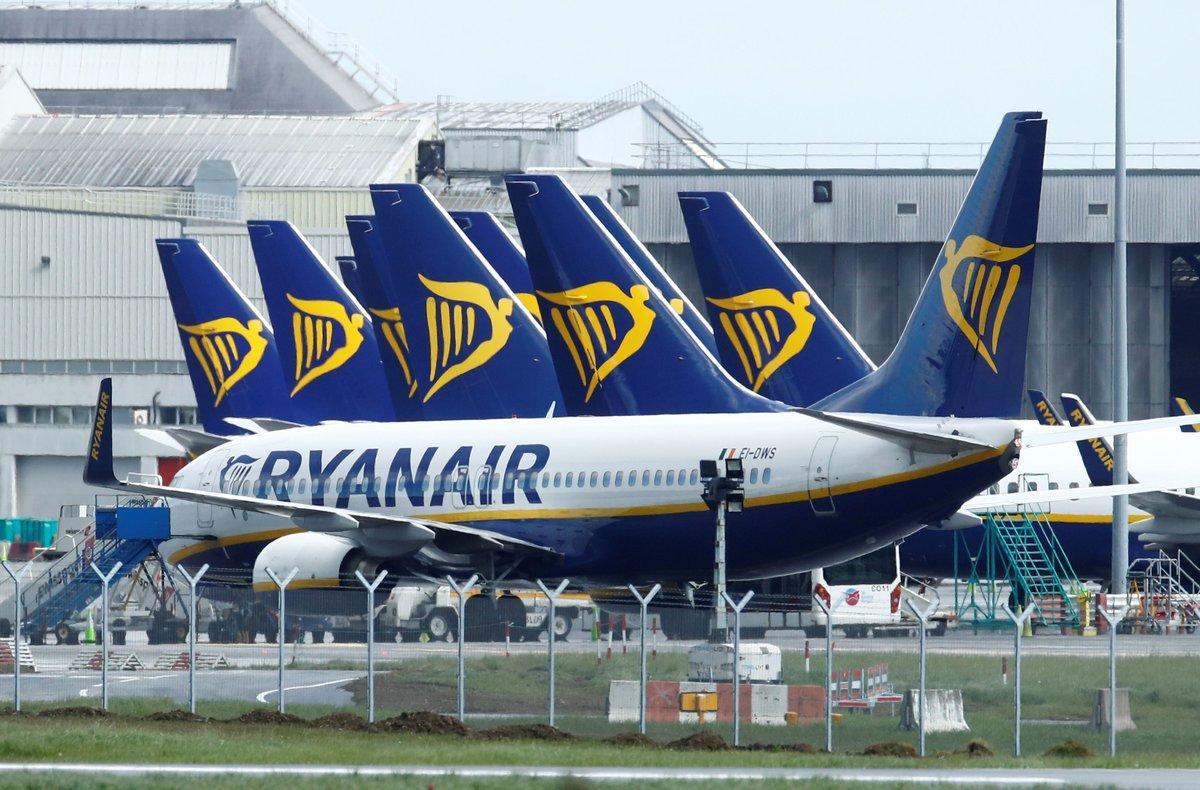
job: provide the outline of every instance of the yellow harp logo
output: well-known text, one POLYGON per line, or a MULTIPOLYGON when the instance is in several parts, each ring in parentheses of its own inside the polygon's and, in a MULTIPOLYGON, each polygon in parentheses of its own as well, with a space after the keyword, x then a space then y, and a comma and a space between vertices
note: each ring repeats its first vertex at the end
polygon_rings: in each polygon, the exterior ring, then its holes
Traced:
POLYGON ((656 314, 647 303, 650 293, 645 285, 635 283, 627 294, 612 282, 597 282, 560 292, 537 292, 541 297, 551 303, 550 321, 561 336, 575 364, 582 384, 586 387, 585 402, 589 401, 596 389, 616 368, 640 349, 646 341, 656 314))
POLYGON ((365 320, 360 313, 349 314, 342 303, 331 300, 305 300, 288 294, 287 298, 295 309, 293 316, 293 332, 295 351, 294 375, 296 383, 290 395, 294 396, 318 378, 339 368, 354 356, 363 343, 362 327, 365 320))
POLYGON ((789 299, 777 289, 763 288, 727 298, 711 298, 707 300, 722 311, 718 315, 719 323, 742 363, 746 383, 757 393, 774 373, 805 348, 815 324, 815 318, 808 309, 811 302, 810 294, 796 290, 789 299))
POLYGON ((231 316, 191 325, 179 324, 179 329, 187 335, 187 346, 203 371, 214 397, 214 407, 219 406, 226 394, 257 367, 268 345, 268 341, 263 336, 263 323, 255 318, 244 324, 231 316))
POLYGON ((953 239, 948 240, 945 247, 946 263, 938 274, 944 304, 950 317, 994 373, 998 372, 994 357, 998 350, 1002 327, 1009 307, 1020 281, 1021 266, 1012 262, 1033 249, 1033 244, 1020 247, 1003 247, 977 235, 969 235, 960 245, 953 239))
POLYGON ((409 342, 399 308, 394 307, 385 309, 368 308, 377 320, 388 345, 394 354, 400 366, 402 373, 409 388, 408 393, 409 399, 415 394, 418 384, 410 365, 409 358, 409 342))
POLYGON ((515 296, 534 318, 540 323, 542 323, 542 319, 536 294, 532 293, 523 293, 517 292, 515 296))
POLYGON ((507 298, 493 299, 487 286, 473 282, 439 282, 417 275, 431 295, 426 300, 426 316, 429 338, 429 389, 423 398, 424 403, 451 381, 485 364, 505 346, 514 330, 510 320, 514 307, 513 301, 507 298))

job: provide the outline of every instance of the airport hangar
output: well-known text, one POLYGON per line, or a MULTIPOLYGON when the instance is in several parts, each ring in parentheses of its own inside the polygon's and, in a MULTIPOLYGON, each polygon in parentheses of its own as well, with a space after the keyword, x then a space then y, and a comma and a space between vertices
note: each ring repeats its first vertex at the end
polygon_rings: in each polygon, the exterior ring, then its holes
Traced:
MULTIPOLYGON (((579 190, 605 195, 694 301, 700 299, 675 192, 698 189, 729 190, 739 198, 876 361, 887 357, 973 175, 976 155, 880 154, 880 148, 825 146, 825 157, 806 149, 797 168, 764 167, 707 139, 698 123, 642 83, 592 101, 484 103, 404 101, 403 92, 436 92, 429 80, 403 88, 352 46, 271 3, 184 7, 149 3, 132 8, 31 7, 0 9, 0 318, 0 517, 56 518, 60 504, 90 502, 94 493, 81 484, 82 451, 99 376, 116 375, 117 424, 184 424, 194 421, 194 401, 152 240, 185 234, 202 240, 243 290, 261 305, 261 293, 243 224, 248 217, 291 219, 327 260, 350 252, 341 217, 369 211, 368 182, 422 180, 450 207, 509 212, 501 178, 504 172, 538 169, 558 171, 579 190)), ((1074 152, 1056 169, 1052 145, 1044 187, 1027 381, 1050 392, 1079 391, 1103 418, 1112 407, 1110 324, 1111 171, 1079 168, 1074 152)), ((1200 396, 1200 274, 1200 172, 1183 168, 1195 158, 1162 156, 1131 174, 1130 261, 1131 417, 1163 414, 1170 394, 1200 396)), ((129 429, 117 432, 118 469, 170 475, 177 462, 129 429)))

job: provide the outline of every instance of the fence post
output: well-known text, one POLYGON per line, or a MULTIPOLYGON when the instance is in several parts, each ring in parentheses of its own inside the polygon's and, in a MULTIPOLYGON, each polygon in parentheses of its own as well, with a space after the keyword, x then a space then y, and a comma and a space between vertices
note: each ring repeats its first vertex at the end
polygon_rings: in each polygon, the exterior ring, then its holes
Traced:
POLYGON ((14 571, 7 560, 0 564, 13 581, 14 587, 13 647, 14 661, 14 705, 17 712, 21 711, 20 675, 21 677, 20 653, 22 626, 22 604, 21 581, 20 576, 28 570, 33 560, 28 561, 25 566, 18 571, 14 571))
POLYGON ((196 611, 197 585, 210 566, 205 562, 193 578, 181 565, 177 567, 178 572, 182 575, 189 587, 188 622, 189 626, 188 645, 188 688, 189 710, 194 715, 196 711, 195 675, 196 645, 196 611))
POLYGON ((281 714, 285 712, 285 694, 284 683, 285 661, 285 629, 286 599, 285 592, 286 588, 298 573, 298 568, 294 568, 285 578, 280 579, 272 569, 268 567, 265 572, 277 586, 278 592, 278 710, 281 714))
POLYGON ((645 646, 647 611, 648 604, 658 593, 661 589, 661 584, 655 584, 644 598, 631 583, 628 587, 639 603, 640 611, 639 701, 639 732, 644 735, 646 731, 646 693, 647 675, 645 646))
POLYGON ((938 604, 936 600, 932 601, 922 610, 917 608, 913 601, 909 600, 907 604, 910 610, 919 621, 918 629, 919 641, 919 676, 918 709, 919 756, 926 757, 926 715, 925 706, 926 684, 926 635, 928 621, 936 609, 938 604))
POLYGON ((447 575, 446 579, 457 595, 459 604, 458 608, 457 683, 457 711, 460 722, 465 721, 465 658, 464 654, 465 630, 465 592, 473 587, 479 578, 478 574, 473 574, 461 587, 456 583, 452 576, 447 575))
POLYGON ((1097 610, 1104 619, 1108 627, 1109 635, 1109 731, 1109 756, 1116 756, 1117 696, 1116 657, 1116 636, 1117 626, 1122 622, 1130 607, 1122 607, 1111 613, 1104 606, 1097 606, 1097 610))
POLYGON ((1033 603, 1028 604, 1019 614, 1013 612, 1005 600, 1001 605, 1001 609, 1013 622, 1015 627, 1014 648, 1014 756, 1021 757, 1021 698, 1022 679, 1021 670, 1022 664, 1021 654, 1022 636, 1025 624, 1029 619, 1035 607, 1033 603))
POLYGON ((555 722, 555 622, 557 599, 569 583, 569 579, 563 579, 558 586, 552 591, 539 579, 537 585, 547 597, 549 601, 548 626, 547 630, 549 685, 549 694, 548 713, 549 725, 553 727, 555 722))
POLYGON ((373 582, 368 582, 360 570, 356 570, 355 575, 367 591, 367 676, 368 698, 368 723, 374 723, 375 717, 374 668, 374 622, 375 618, 374 605, 374 593, 389 573, 385 570, 381 571, 373 582))
POLYGON ((734 612, 734 638, 733 643, 734 653, 732 666, 733 674, 733 746, 738 747, 740 740, 740 618, 741 613, 754 594, 753 590, 748 590, 736 604, 726 591, 722 593, 725 602, 734 612))
POLYGON ((108 649, 110 637, 109 630, 109 608, 108 599, 110 582, 121 568, 123 564, 117 561, 106 576, 95 563, 91 563, 92 570, 101 579, 102 589, 101 602, 102 608, 102 630, 101 649, 102 653, 101 674, 101 704, 102 710, 108 711, 108 685, 107 681, 108 669, 108 649))
POLYGON ((833 730, 832 707, 832 692, 831 687, 833 668, 832 628, 832 617, 830 607, 820 595, 814 595, 813 598, 825 616, 825 676, 823 683, 825 694, 825 749, 826 753, 832 753, 833 730))

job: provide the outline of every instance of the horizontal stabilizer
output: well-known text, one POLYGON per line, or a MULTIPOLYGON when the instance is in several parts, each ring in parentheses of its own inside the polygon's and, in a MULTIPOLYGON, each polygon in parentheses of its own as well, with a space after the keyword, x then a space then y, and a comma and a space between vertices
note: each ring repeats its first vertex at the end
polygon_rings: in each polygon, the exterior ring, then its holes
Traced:
POLYGON ((984 449, 994 449, 990 444, 963 436, 937 432, 918 431, 910 428, 877 421, 860 416, 852 416, 796 407, 794 411, 812 418, 892 442, 917 452, 949 454, 953 455, 962 452, 974 452, 984 449))
POLYGON ((1024 432, 1023 443, 1025 447, 1035 447, 1102 437, 1110 437, 1116 435, 1172 428, 1194 423, 1196 419, 1194 415, 1181 415, 1171 417, 1155 418, 1143 420, 1074 427, 1050 428, 1043 430, 1024 432))

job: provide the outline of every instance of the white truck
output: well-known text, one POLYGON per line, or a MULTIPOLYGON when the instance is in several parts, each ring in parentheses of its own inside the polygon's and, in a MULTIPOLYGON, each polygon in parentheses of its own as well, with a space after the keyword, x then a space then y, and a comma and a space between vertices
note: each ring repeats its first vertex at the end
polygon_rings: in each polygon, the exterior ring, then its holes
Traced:
MULTIPOLYGON (((469 592, 464 607, 466 622, 466 637, 469 641, 536 640, 548 627, 549 601, 539 590, 507 589, 494 597, 477 588, 469 592)), ((395 587, 380 613, 380 623, 399 634, 402 641, 414 641, 423 637, 435 641, 455 641, 458 631, 458 597, 448 585, 406 585, 395 587)), ((553 626, 556 639, 566 639, 580 615, 593 609, 591 599, 585 594, 568 592, 562 595, 556 608, 553 626)))

